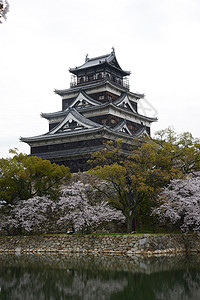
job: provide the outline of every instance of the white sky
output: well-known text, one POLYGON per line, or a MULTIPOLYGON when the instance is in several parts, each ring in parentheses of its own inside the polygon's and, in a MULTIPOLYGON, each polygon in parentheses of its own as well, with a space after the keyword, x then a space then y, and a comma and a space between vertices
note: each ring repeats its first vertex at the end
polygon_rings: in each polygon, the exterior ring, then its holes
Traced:
POLYGON ((173 125, 177 133, 188 131, 200 139, 200 120, 199 116, 200 106, 200 0, 194 0, 70 0, 10 0, 10 11, 6 22, 0 25, 0 157, 6 157, 10 148, 16 147, 21 151, 29 154, 29 146, 18 141, 20 136, 26 137, 41 134, 48 131, 48 121, 40 117, 40 112, 52 112, 61 110, 61 97, 53 93, 54 88, 59 89, 69 88, 70 78, 69 67, 79 66, 84 62, 86 53, 91 57, 97 56, 109 53, 114 45, 118 62, 123 69, 131 71, 130 82, 130 91, 135 92, 145 93, 147 99, 158 112, 159 121, 151 126, 153 132, 173 125))

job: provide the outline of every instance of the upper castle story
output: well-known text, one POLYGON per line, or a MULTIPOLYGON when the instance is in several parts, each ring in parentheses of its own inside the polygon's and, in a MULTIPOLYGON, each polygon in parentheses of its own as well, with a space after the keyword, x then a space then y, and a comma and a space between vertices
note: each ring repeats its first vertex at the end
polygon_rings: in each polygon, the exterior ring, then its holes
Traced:
POLYGON ((122 69, 117 61, 114 48, 112 48, 112 53, 92 58, 90 59, 86 54, 85 63, 78 67, 68 69, 72 74, 70 87, 79 86, 99 82, 105 79, 109 79, 112 82, 129 90, 129 84, 128 77, 131 73, 122 69))

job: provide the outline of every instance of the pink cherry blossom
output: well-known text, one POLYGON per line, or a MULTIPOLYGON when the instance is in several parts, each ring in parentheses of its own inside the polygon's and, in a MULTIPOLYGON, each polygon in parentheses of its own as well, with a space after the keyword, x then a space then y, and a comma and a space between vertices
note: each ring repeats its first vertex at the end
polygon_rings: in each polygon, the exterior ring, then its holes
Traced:
POLYGON ((108 203, 102 201, 99 203, 90 203, 87 196, 87 186, 80 182, 78 182, 66 187, 62 190, 60 198, 56 201, 51 200, 50 197, 44 196, 40 197, 36 196, 27 200, 19 200, 13 205, 6 206, 5 203, 0 203, 0 231, 4 230, 9 233, 9 229, 12 228, 12 232, 21 233, 45 233, 52 230, 51 226, 52 222, 57 225, 58 228, 65 228, 67 223, 74 226, 75 231, 84 231, 94 225, 98 225, 103 222, 109 222, 114 220, 118 222, 124 222, 125 219, 121 212, 115 209, 109 207, 108 203))
POLYGON ((115 220, 121 222, 125 222, 125 218, 121 212, 113 208, 110 208, 108 204, 104 201, 101 201, 100 203, 92 205, 89 201, 86 194, 86 189, 83 183, 82 184, 80 181, 70 186, 69 186, 62 190, 62 194, 57 204, 61 212, 61 216, 58 221, 58 224, 63 223, 71 223, 74 227, 76 231, 82 231, 91 226, 99 224, 103 222, 109 222, 115 220))
POLYGON ((164 188, 162 194, 158 197, 161 204, 157 209, 154 209, 153 214, 157 215, 162 223, 170 222, 172 224, 180 224, 180 229, 184 232, 192 231, 200 233, 200 172, 198 172, 189 176, 185 179, 179 179, 171 181, 168 187, 164 188))

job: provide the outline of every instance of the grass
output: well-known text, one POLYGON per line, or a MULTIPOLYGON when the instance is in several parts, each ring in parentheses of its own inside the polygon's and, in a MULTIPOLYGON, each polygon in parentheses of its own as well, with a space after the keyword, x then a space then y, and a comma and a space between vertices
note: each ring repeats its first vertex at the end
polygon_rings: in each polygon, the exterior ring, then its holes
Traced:
MULTIPOLYGON (((141 235, 148 234, 152 235, 159 234, 176 234, 181 232, 155 232, 149 231, 145 231, 143 232, 135 232, 134 234, 132 233, 101 233, 87 233, 81 234, 83 233, 74 233, 73 236, 91 236, 111 236, 122 235, 120 236, 127 235, 141 235)), ((51 235, 58 236, 62 236, 68 235, 66 236, 70 235, 66 233, 53 233, 51 234, 40 234, 43 236, 53 236, 51 235)))

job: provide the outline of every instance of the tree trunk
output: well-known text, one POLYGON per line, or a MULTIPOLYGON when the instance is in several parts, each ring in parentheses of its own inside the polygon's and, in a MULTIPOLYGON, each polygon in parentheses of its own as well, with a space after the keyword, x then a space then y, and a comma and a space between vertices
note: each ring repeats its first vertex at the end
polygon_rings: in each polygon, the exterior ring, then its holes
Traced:
POLYGON ((126 223, 127 233, 135 232, 135 221, 134 216, 129 216, 127 217, 126 218, 126 223))

